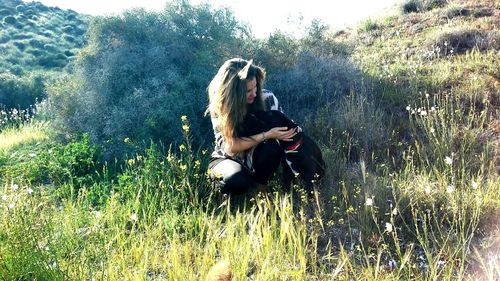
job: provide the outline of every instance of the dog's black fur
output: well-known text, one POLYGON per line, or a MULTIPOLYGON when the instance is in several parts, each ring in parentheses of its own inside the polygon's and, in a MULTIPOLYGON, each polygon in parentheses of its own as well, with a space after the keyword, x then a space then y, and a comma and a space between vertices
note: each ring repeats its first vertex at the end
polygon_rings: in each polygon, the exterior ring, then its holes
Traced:
POLYGON ((295 177, 296 172, 305 183, 305 189, 312 190, 315 182, 321 179, 325 172, 325 163, 322 157, 322 153, 317 144, 298 127, 299 126, 281 112, 276 110, 269 111, 260 111, 249 113, 241 125, 238 129, 238 135, 244 137, 252 136, 269 130, 275 127, 281 127, 296 128, 299 132, 294 136, 292 141, 279 141, 280 145, 285 150, 285 156, 282 163, 283 168, 282 183, 285 189, 289 190, 295 177))

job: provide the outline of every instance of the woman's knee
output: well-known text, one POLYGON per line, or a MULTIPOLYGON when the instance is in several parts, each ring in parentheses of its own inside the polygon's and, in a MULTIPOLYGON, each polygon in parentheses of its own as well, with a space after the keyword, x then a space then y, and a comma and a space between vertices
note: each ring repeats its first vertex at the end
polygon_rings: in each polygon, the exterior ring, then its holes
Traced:
POLYGON ((251 173, 247 170, 240 164, 232 160, 227 159, 222 161, 213 167, 211 173, 212 179, 218 184, 220 188, 222 193, 237 194, 242 194, 247 192, 247 191, 255 186, 255 182, 252 177, 251 173))

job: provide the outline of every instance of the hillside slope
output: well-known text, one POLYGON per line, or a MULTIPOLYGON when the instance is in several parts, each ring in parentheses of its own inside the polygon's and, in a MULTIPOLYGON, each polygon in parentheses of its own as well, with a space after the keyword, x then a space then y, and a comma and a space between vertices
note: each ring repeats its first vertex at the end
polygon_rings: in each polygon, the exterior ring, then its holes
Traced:
POLYGON ((73 11, 47 7, 38 2, 25 3, 19 0, 5 0, 0 3, 0 71, 4 71, 19 75, 34 70, 44 70, 64 67, 68 62, 74 58, 75 54, 85 43, 84 33, 86 33, 88 18, 73 11))
MULTIPOLYGON (((374 80, 381 86, 375 92, 380 104, 397 117, 405 117, 408 113, 418 114, 429 113, 439 100, 447 98, 454 99, 464 112, 470 109, 478 115, 484 110, 487 116, 486 124, 472 137, 478 147, 487 145, 493 147, 492 152, 497 172, 500 166, 499 148, 500 144, 500 51, 500 2, 487 0, 473 1, 462 0, 448 1, 406 1, 406 3, 421 3, 436 3, 426 9, 403 6, 400 14, 377 19, 368 19, 357 28, 332 34, 333 41, 347 43, 353 46, 352 56, 363 72, 374 80)), ((462 142, 469 133, 462 123, 453 141, 462 142)), ((465 119, 459 122, 473 122, 465 119)))

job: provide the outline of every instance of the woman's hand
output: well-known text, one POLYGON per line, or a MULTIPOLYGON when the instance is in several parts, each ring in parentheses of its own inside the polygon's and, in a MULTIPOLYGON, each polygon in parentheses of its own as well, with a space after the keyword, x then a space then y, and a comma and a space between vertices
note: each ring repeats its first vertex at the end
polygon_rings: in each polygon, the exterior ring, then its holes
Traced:
POLYGON ((292 139, 297 133, 295 128, 288 129, 288 127, 275 127, 266 132, 265 133, 265 137, 268 139, 276 139, 286 141, 291 141, 292 139))

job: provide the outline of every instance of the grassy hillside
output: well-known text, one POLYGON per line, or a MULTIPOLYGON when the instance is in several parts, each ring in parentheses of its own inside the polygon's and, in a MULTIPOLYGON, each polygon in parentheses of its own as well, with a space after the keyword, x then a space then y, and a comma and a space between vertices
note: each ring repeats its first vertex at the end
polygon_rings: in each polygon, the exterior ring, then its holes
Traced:
POLYGON ((69 62, 75 59, 75 55, 85 45, 86 39, 84 35, 87 29, 88 17, 77 13, 73 11, 47 7, 38 2, 30 2, 26 3, 19 0, 5 0, 0 2, 0 105, 8 109, 14 108, 23 109, 34 103, 36 98, 40 100, 45 97, 44 88, 44 81, 50 77, 57 76, 69 62))
MULTIPOLYGON (((92 142, 92 135, 56 131, 51 114, 25 121, 17 114, 0 133, 0 261, 0 279, 82 280, 93 279, 126 280, 203 280, 212 265, 225 260, 231 264, 234 280, 496 280, 500 277, 500 192, 499 31, 500 5, 492 1, 458 1, 414 0, 408 2, 396 13, 384 18, 370 19, 351 29, 337 31, 315 24, 306 38, 295 40, 278 33, 262 41, 239 42, 243 37, 230 37, 237 43, 227 46, 211 42, 225 55, 233 55, 231 48, 238 46, 255 55, 257 61, 268 62, 269 84, 292 115, 297 114, 307 131, 319 142, 328 168, 326 176, 319 184, 317 197, 296 185, 293 192, 282 192, 277 179, 268 186, 242 197, 224 198, 210 183, 206 169, 211 147, 194 147, 191 137, 200 129, 201 117, 188 112, 168 124, 179 132, 182 141, 167 147, 135 138, 137 134, 119 136, 100 145, 92 142), (133 151, 119 160, 104 161, 105 146, 114 142, 133 151)), ((219 57, 200 47, 209 36, 220 34, 217 24, 224 20, 234 23, 225 12, 182 6, 179 13, 176 6, 159 16, 141 11, 98 21, 93 29, 94 45, 86 48, 78 59, 92 62, 86 70, 89 77, 65 78, 49 86, 52 96, 61 100, 58 109, 67 114, 86 110, 70 100, 82 97, 78 89, 79 78, 88 79, 105 95, 109 84, 124 78, 134 89, 120 88, 119 94, 130 90, 132 96, 120 96, 122 103, 109 103, 123 124, 132 124, 137 111, 123 109, 122 105, 134 105, 157 92, 175 92, 174 83, 164 86, 161 81, 180 81, 155 72, 154 65, 140 58, 159 58, 158 36, 145 36, 136 30, 158 31, 166 21, 169 27, 165 43, 172 38, 198 50, 188 66, 180 65, 168 73, 182 73, 181 93, 209 78, 210 59, 219 57), (131 68, 120 54, 129 51, 135 62, 131 68), (142 78, 144 69, 159 76, 142 78), (214 13, 219 16, 212 26, 210 19, 214 13), (144 54, 131 46, 144 46, 144 54)), ((183 58, 173 47, 165 58, 173 66, 183 58)), ((85 106, 102 104, 99 95, 80 101, 85 106)), ((99 115, 78 122, 110 122, 99 115)), ((149 125, 157 121, 140 109, 149 125)), ((50 104, 42 103, 39 111, 45 113, 50 104)))
POLYGON ((0 70, 9 72, 17 75, 36 70, 61 69, 74 58, 79 49, 83 47, 86 40, 83 36, 87 29, 88 18, 73 11, 47 7, 38 2, 30 2, 26 3, 19 0, 5 0, 0 3, 0 49, 2 53, 0 60, 0 70))

